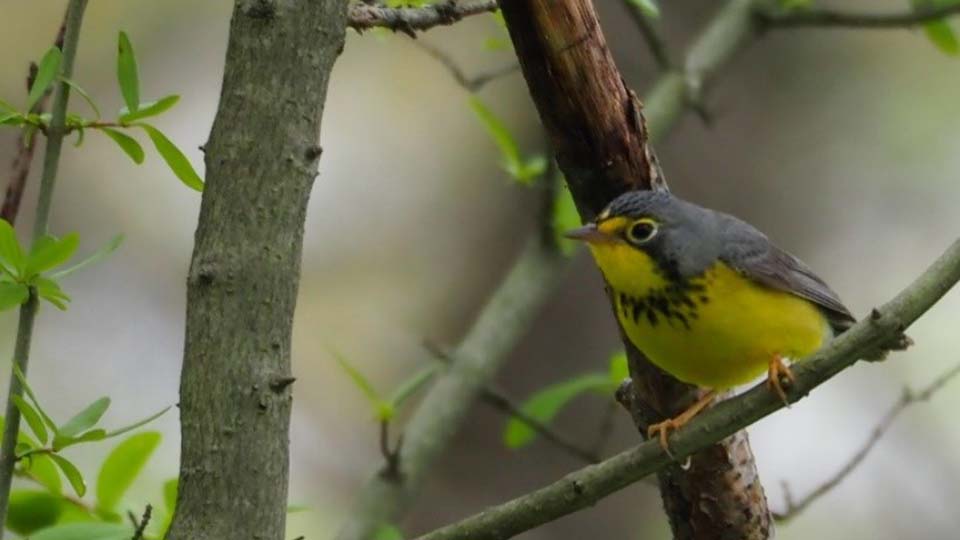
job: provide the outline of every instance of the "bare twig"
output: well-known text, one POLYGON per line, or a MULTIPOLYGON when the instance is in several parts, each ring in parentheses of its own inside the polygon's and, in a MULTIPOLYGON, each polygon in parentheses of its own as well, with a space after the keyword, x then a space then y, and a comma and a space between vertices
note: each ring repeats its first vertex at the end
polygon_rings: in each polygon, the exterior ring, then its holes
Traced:
POLYGON ((380 420, 380 435, 379 440, 380 450, 385 462, 382 474, 386 477, 396 479, 399 475, 399 471, 398 466, 400 453, 403 442, 403 434, 400 435, 395 446, 391 447, 389 430, 390 424, 390 420, 380 420))
POLYGON ((359 3, 350 4, 348 15, 348 25, 358 31, 378 27, 403 32, 415 38, 417 31, 423 31, 441 25, 451 25, 469 16, 496 11, 498 7, 497 0, 448 0, 438 3, 416 8, 391 8, 380 5, 359 3))
MULTIPOLYGON (((30 170, 36 146, 36 137, 17 137, 17 149, 11 167, 11 175, 0 210, 0 217, 12 225, 15 221, 20 209, 20 205, 30 170)), ((50 87, 29 112, 43 114, 52 91, 50 87)), ((66 11, 53 45, 62 50, 66 24, 66 11)), ((31 61, 26 80, 26 88, 28 92, 34 83, 37 72, 37 65, 31 61)))
POLYGON ((657 65, 663 71, 667 71, 671 69, 672 65, 667 46, 659 30, 645 12, 637 3, 630 1, 625 1, 624 3, 647 46, 657 65))
POLYGON ((804 497, 798 501, 793 500, 789 487, 784 481, 783 485, 786 501, 786 508, 784 512, 775 514, 776 520, 787 521, 804 511, 809 505, 832 490, 844 480, 862 463, 903 411, 913 404, 928 400, 960 373, 960 364, 952 367, 919 392, 905 388, 899 398, 873 429, 870 436, 862 446, 840 470, 804 497))
POLYGON ((134 517, 135 532, 131 539, 132 540, 142 540, 144 537, 144 533, 152 515, 152 506, 148 503, 138 523, 134 517))
MULTIPOLYGON (((570 474, 550 485, 420 537, 419 540, 499 540, 508 538, 593 504, 605 497, 673 463, 656 440, 648 440, 634 448, 570 474)), ((927 270, 892 300, 880 308, 881 317, 875 321, 871 316, 859 322, 820 351, 798 363, 794 369, 796 380, 787 393, 790 404, 804 398, 810 391, 899 334, 934 305, 960 278, 960 240, 953 243, 927 270)), ((701 414, 671 436, 670 446, 675 456, 681 460, 784 407, 784 403, 761 383, 740 396, 720 402, 701 414)))
MULTIPOLYGON (((600 461, 599 452, 584 449, 546 424, 528 414, 501 389, 491 384, 483 388, 480 397, 487 404, 499 411, 520 421, 550 443, 587 463, 596 463, 600 461)), ((439 360, 449 364, 451 360, 449 353, 432 341, 424 340, 424 347, 439 360)))
POLYGON ((520 67, 516 62, 485 73, 481 73, 470 77, 463 70, 447 53, 432 45, 417 39, 414 43, 425 52, 438 61, 444 66, 459 85, 469 92, 473 93, 479 91, 482 87, 491 82, 502 77, 518 72, 520 67))
POLYGON ((836 11, 828 9, 800 9, 781 12, 758 9, 755 13, 755 17, 761 29, 792 28, 809 28, 813 27, 826 28, 883 29, 914 27, 953 15, 960 14, 960 1, 951 4, 886 14, 878 13, 836 11))

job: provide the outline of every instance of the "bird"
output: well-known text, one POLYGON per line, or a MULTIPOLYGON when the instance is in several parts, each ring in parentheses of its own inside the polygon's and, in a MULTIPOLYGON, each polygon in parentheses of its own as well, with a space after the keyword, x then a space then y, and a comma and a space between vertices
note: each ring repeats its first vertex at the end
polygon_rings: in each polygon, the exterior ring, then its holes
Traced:
POLYGON ((703 394, 691 407, 675 417, 648 426, 648 438, 658 437, 662 448, 669 453, 668 436, 709 406, 719 394, 765 375, 768 388, 789 405, 784 387, 796 381, 785 359, 799 360, 817 351, 832 338, 850 328, 857 321, 835 292, 801 260, 776 246, 761 231, 734 216, 691 203, 664 190, 627 192, 615 198, 589 223, 565 233, 565 237, 585 242, 604 278, 615 314, 628 339, 656 366, 681 381, 701 387, 703 394))

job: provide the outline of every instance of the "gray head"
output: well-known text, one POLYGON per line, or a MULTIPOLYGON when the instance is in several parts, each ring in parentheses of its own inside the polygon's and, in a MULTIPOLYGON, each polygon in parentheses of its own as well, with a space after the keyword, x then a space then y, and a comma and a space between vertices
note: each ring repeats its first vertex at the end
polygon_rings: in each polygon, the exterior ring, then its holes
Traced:
POLYGON ((724 244, 723 239, 732 233, 745 233, 752 236, 761 234, 749 225, 731 216, 698 206, 678 198, 665 191, 632 191, 617 197, 598 215, 594 222, 569 233, 569 237, 584 240, 595 245, 599 243, 624 243, 633 248, 644 252, 656 261, 661 270, 676 277, 687 277, 699 274, 721 257, 724 244))

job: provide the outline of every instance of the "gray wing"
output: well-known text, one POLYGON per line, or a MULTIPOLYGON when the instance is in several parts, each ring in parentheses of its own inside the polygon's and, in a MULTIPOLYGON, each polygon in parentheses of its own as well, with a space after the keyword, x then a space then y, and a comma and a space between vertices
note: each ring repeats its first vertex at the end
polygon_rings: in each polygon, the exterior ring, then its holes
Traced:
POLYGON ((735 219, 723 232, 728 241, 724 243, 725 251, 720 258, 730 266, 761 285, 787 292, 815 303, 823 310, 835 332, 839 333, 849 328, 856 320, 839 298, 837 294, 803 262, 772 244, 764 235, 748 224, 735 219))

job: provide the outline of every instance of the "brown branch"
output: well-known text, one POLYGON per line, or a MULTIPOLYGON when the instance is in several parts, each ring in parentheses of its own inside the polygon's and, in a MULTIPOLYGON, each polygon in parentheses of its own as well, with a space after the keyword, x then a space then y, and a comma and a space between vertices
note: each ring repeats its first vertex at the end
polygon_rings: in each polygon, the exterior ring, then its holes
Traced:
POLYGON ((355 3, 350 5, 348 13, 348 25, 358 31, 378 27, 403 32, 415 38, 417 30, 422 31, 441 25, 451 25, 469 16, 496 11, 498 7, 497 0, 448 0, 438 3, 416 8, 393 8, 373 4, 355 3))
POLYGON ((759 9, 754 13, 760 29, 789 28, 837 28, 880 29, 901 28, 918 26, 953 15, 960 14, 960 1, 952 4, 901 12, 884 14, 861 12, 847 12, 824 9, 802 9, 780 12, 759 9))
MULTIPOLYGON (((590 0, 512 0, 501 7, 532 96, 583 219, 591 218, 616 196, 628 190, 666 186, 652 147, 643 105, 625 85, 609 51, 590 0)), ((674 464, 659 473, 661 495, 676 539, 733 537, 752 540, 769 538, 771 521, 750 448, 744 433, 712 445, 692 457, 692 466, 686 470, 674 464)), ((733 0, 724 7, 688 54, 683 75, 667 74, 654 92, 662 114, 649 120, 661 133, 700 92, 700 88, 752 33, 752 1, 733 0)), ((629 340, 624 337, 635 390, 639 394, 637 415, 642 425, 679 413, 696 398, 695 388, 682 384, 647 362, 629 340)))
POLYGON ((805 510, 811 504, 835 488, 853 472, 862 463, 888 430, 901 413, 911 405, 928 400, 960 373, 960 363, 937 377, 933 382, 918 392, 912 390, 908 387, 904 389, 901 396, 873 429, 869 438, 862 446, 840 470, 799 501, 794 501, 787 484, 783 483, 786 501, 786 508, 784 512, 775 514, 775 518, 779 521, 788 521, 805 510))
MULTIPOLYGON (((12 225, 15 221, 19 211, 30 170, 36 146, 36 137, 22 137, 17 137, 17 148, 11 166, 11 175, 0 210, 0 217, 12 225)), ((53 89, 54 85, 51 86, 29 112, 39 114, 43 113, 53 89)), ((28 93, 34 83, 37 72, 37 65, 31 61, 26 80, 26 89, 28 93)), ((66 26, 66 12, 53 45, 62 50, 66 26)))

